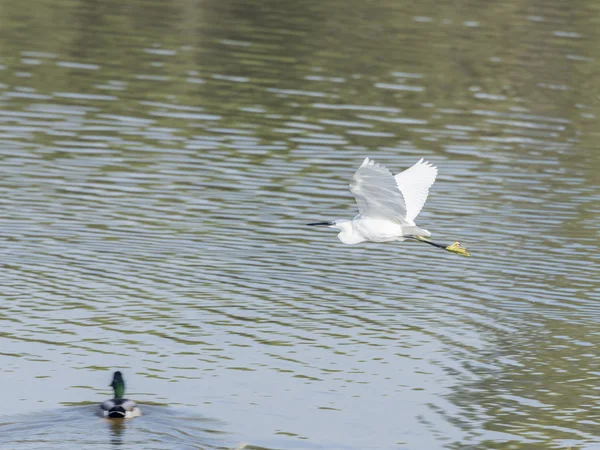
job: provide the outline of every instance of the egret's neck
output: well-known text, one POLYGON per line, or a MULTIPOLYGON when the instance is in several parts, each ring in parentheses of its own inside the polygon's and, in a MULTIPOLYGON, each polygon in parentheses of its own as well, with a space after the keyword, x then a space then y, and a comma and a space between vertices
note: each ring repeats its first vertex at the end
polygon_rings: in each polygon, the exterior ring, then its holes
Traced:
POLYGON ((359 232, 355 229, 353 221, 345 221, 340 223, 336 223, 336 225, 341 231, 338 235, 338 237, 342 243, 347 244, 357 244, 366 240, 359 232))

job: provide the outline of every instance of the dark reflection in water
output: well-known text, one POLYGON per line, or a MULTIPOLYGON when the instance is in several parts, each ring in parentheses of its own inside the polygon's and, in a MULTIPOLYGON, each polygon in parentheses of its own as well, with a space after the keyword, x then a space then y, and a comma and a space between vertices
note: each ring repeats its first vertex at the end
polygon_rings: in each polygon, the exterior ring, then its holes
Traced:
POLYGON ((0 427, 3 441, 31 448, 79 448, 107 444, 186 448, 235 446, 240 441, 271 448, 593 448, 599 421, 596 390, 599 336, 598 316, 599 140, 597 121, 599 10, 595 2, 524 1, 408 2, 150 1, 41 1, 0 3, 0 181, 2 264, 1 396, 15 414, 40 414, 39 419, 12 419, 0 427), (342 246, 333 234, 306 229, 305 222, 349 216, 357 210, 346 185, 366 155, 398 171, 424 157, 438 165, 441 173, 417 222, 441 241, 461 240, 474 254, 462 259, 415 244, 342 246), (126 369, 133 399, 163 406, 121 427, 87 415, 91 410, 60 405, 107 398, 106 373, 126 369), (195 419, 199 414, 224 421, 240 440, 221 435, 221 427, 195 419))
POLYGON ((115 447, 123 445, 123 441, 122 436, 125 430, 126 422, 123 420, 117 420, 109 421, 107 420, 111 432, 111 436, 110 443, 115 447))

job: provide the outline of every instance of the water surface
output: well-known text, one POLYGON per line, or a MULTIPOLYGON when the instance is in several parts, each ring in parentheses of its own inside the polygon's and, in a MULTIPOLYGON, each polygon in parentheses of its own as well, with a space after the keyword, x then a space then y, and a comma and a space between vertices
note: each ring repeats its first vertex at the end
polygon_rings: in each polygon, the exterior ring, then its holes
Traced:
POLYGON ((0 2, 0 189, 2 253, 1 397, 8 407, 0 421, 0 433, 7 448, 107 448, 138 443, 146 448, 232 448, 244 441, 258 448, 383 449, 463 449, 598 448, 599 305, 598 230, 600 216, 597 49, 600 36, 595 2, 522 1, 486 2, 352 2, 83 1, 34 2, 0 2), (474 255, 465 259, 418 243, 342 245, 332 232, 305 227, 306 222, 354 217, 357 208, 347 186, 352 175, 367 154, 397 172, 423 157, 439 166, 439 177, 417 222, 441 242, 461 241, 474 255), (146 405, 150 414, 127 423, 119 435, 84 405, 106 399, 112 370, 124 371, 129 396, 146 405))

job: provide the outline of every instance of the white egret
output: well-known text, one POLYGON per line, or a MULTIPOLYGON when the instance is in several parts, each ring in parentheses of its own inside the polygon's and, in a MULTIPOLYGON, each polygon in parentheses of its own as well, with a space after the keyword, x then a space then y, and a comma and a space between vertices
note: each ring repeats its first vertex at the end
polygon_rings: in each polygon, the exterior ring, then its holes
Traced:
POLYGON ((367 157, 354 175, 349 187, 358 204, 359 214, 351 220, 339 220, 307 224, 311 226, 322 226, 340 230, 338 237, 344 244, 355 244, 367 241, 376 242, 402 241, 409 239, 427 243, 436 247, 465 256, 471 256, 459 242, 447 246, 435 243, 426 238, 432 235, 429 231, 419 228, 414 221, 424 205, 430 189, 437 175, 437 168, 421 159, 411 167, 396 175, 392 174, 385 166, 376 163, 367 157))

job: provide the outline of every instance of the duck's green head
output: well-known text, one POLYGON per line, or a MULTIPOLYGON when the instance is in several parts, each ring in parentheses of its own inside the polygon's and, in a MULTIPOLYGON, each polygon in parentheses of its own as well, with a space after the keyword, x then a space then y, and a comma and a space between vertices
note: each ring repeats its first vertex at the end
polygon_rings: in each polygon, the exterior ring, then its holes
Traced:
POLYGON ((109 385, 113 387, 114 393, 114 398, 123 398, 125 391, 125 385, 123 377, 120 371, 115 371, 117 372, 114 372, 112 383, 109 385))

